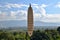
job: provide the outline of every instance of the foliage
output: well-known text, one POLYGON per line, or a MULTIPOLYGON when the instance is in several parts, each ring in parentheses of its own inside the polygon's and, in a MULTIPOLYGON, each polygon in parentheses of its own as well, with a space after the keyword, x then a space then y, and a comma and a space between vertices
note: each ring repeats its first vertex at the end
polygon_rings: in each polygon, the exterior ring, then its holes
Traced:
POLYGON ((60 27, 58 27, 57 30, 59 33, 60 35, 60 27))
POLYGON ((12 32, 4 31, 0 30, 0 40, 60 40, 60 35, 59 31, 60 33, 59 28, 56 30, 49 30, 47 29, 43 31, 38 30, 34 31, 33 30, 33 35, 30 37, 29 38, 28 33, 23 31, 24 32, 12 32))
POLYGON ((34 32, 33 33, 33 34, 31 38, 31 40, 50 40, 48 36, 48 35, 43 32, 41 32, 38 30, 34 32))

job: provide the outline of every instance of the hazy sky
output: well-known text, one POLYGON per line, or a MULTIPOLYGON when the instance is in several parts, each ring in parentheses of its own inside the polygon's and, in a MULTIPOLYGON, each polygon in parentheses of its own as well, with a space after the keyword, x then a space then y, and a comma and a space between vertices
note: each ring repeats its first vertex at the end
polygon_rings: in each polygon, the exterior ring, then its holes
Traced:
POLYGON ((13 20, 27 20, 27 12, 30 2, 32 7, 33 8, 34 18, 35 21, 39 21, 48 22, 60 22, 60 0, 0 0, 0 21, 13 20))

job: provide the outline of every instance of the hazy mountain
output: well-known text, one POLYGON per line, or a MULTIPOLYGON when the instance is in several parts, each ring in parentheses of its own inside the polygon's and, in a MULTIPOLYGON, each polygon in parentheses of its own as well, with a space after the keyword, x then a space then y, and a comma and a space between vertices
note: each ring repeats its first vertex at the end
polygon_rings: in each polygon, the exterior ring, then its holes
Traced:
POLYGON ((60 24, 60 23, 52 23, 46 22, 36 21, 34 22, 35 24, 33 25, 38 26, 59 26, 60 24))
MULTIPOLYGON (((0 21, 0 27, 15 27, 13 26, 18 27, 27 26, 27 21, 23 20, 19 21, 20 20, 16 21, 18 20, 12 20, 10 21, 0 21)), ((34 24, 34 26, 59 26, 60 24, 60 23, 50 23, 38 21, 35 21, 34 24)))
POLYGON ((27 22, 23 20, 22 21, 12 20, 10 21, 0 21, 0 26, 12 27, 15 26, 27 26, 27 22))

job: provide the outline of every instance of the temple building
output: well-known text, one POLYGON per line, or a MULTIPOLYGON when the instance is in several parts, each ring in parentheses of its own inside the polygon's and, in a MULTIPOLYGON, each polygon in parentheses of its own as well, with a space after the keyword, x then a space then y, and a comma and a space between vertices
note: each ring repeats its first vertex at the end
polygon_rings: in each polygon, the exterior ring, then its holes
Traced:
POLYGON ((31 3, 28 9, 28 35, 31 36, 32 36, 33 32, 33 10, 31 6, 31 3))

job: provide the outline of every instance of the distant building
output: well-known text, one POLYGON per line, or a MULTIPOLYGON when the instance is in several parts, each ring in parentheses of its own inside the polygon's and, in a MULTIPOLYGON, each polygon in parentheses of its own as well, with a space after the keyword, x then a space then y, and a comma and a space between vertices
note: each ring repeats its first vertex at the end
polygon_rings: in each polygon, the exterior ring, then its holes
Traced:
POLYGON ((31 6, 31 3, 28 9, 28 35, 31 36, 32 36, 33 32, 33 10, 31 6))

